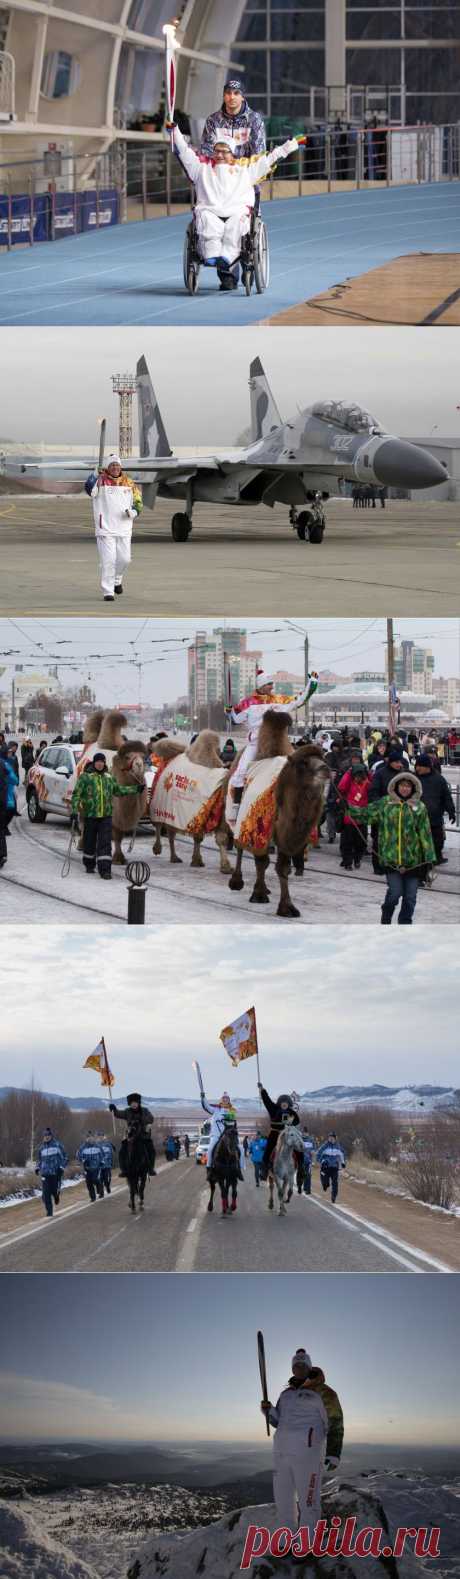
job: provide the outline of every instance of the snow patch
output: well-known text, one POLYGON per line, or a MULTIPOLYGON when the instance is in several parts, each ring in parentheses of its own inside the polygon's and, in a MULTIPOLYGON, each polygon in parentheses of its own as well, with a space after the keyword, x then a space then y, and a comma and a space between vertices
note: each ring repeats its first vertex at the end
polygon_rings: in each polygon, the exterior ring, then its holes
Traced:
POLYGON ((24 1502, 19 1506, 3 1501, 0 1505, 0 1542, 2 1549, 1 1579, 101 1579, 96 1569, 79 1558, 45 1532, 39 1517, 24 1502))

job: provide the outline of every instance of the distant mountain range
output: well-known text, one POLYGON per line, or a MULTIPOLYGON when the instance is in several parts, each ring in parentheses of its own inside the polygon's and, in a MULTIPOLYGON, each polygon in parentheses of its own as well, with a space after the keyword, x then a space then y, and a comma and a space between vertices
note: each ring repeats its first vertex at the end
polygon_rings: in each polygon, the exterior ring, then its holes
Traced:
MULTIPOLYGON (((337 1084, 300 1093, 300 1103, 303 1108, 327 1110, 345 1110, 359 1106, 378 1106, 397 1112, 415 1111, 423 1107, 428 1113, 444 1109, 460 1108, 460 1089, 429 1084, 393 1086, 374 1084, 369 1086, 337 1084)), ((143 1098, 145 1104, 159 1114, 173 1112, 179 1117, 181 1113, 198 1116, 202 1111, 199 1099, 173 1096, 145 1096, 143 1098)), ((93 1097, 63 1097, 57 1092, 42 1092, 50 1102, 64 1101, 73 1111, 107 1110, 107 1098, 93 1097)), ((250 1114, 258 1111, 257 1098, 236 1097, 238 1112, 250 1114)), ((26 1089, 3 1085, 0 1089, 0 1102, 13 1093, 26 1095, 26 1089)), ((120 1103, 126 1098, 119 1098, 120 1103)))

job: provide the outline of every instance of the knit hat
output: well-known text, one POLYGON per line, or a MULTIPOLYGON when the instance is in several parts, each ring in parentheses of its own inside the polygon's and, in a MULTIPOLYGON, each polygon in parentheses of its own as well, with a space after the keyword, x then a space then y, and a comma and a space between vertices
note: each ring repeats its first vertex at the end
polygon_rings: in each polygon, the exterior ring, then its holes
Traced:
POLYGON ((242 81, 240 78, 231 76, 226 79, 223 90, 224 94, 227 91, 240 92, 244 97, 244 86, 242 81))
POLYGON ((260 689, 268 685, 273 685, 274 681, 273 675, 261 669, 258 669, 256 675, 256 689, 260 689))
POLYGON ((427 752, 424 752, 419 754, 416 765, 418 768, 419 766, 426 767, 432 769, 432 763, 431 758, 427 752))
POLYGON ((109 455, 106 465, 107 470, 112 464, 122 465, 120 456, 116 451, 109 455))
POLYGON ((301 1363, 309 1370, 312 1368, 312 1361, 310 1356, 304 1348, 298 1348, 292 1358, 291 1365, 293 1370, 296 1364, 301 1363))

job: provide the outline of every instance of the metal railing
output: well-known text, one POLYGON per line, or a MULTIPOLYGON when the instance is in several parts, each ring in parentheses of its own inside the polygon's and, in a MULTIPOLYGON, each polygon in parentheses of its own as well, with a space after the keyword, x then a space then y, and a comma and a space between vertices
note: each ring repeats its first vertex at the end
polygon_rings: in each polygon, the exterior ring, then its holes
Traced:
MULTIPOLYGON (((104 155, 54 153, 0 163, 0 246, 29 245, 114 224, 163 215, 169 216, 193 202, 193 188, 167 143, 124 142, 118 138, 104 155)), ((306 141, 291 158, 280 162, 263 185, 264 198, 303 196, 317 192, 331 192, 460 180, 460 125, 410 128, 340 128, 336 126, 308 131, 306 141)))

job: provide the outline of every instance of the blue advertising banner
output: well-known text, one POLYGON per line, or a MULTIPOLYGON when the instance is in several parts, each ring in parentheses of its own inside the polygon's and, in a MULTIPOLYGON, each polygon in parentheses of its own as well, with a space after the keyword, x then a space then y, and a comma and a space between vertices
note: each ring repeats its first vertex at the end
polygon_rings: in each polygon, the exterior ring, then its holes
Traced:
MULTIPOLYGON (((14 195, 11 200, 11 239, 12 245, 30 243, 30 225, 31 213, 30 196, 14 195)), ((37 242, 49 239, 49 194, 37 194, 34 199, 33 212, 33 241, 37 242)), ((0 194, 0 246, 8 245, 8 200, 6 196, 0 194)))
POLYGON ((84 231, 116 224, 119 218, 118 194, 116 189, 105 189, 99 191, 98 198, 95 191, 85 191, 78 194, 80 211, 79 230, 84 231))

